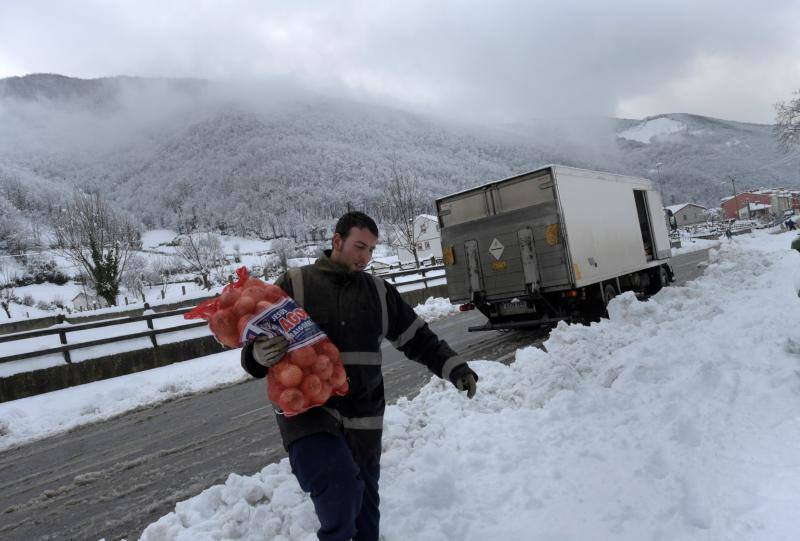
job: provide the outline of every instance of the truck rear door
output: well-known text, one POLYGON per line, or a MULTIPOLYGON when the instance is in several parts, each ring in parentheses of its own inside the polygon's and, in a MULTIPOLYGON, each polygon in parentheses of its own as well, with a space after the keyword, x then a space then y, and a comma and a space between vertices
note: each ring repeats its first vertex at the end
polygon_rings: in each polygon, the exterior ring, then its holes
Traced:
POLYGON ((671 257, 671 246, 669 236, 664 218, 664 212, 662 199, 660 193, 654 190, 647 190, 647 202, 651 219, 651 228, 654 246, 654 254, 656 259, 667 259, 671 257))

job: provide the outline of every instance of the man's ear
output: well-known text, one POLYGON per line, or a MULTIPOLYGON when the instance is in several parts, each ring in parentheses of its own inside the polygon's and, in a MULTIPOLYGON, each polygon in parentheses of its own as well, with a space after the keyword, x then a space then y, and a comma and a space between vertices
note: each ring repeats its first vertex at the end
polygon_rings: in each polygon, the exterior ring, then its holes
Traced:
POLYGON ((342 247, 343 240, 341 234, 337 233, 335 233, 332 238, 332 249, 338 252, 340 252, 342 247))

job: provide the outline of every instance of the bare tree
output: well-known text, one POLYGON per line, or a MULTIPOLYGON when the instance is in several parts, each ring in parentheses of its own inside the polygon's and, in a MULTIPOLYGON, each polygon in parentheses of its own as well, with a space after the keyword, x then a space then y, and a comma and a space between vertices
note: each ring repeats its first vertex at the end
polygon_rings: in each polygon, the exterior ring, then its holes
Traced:
POLYGON ((197 272, 201 277, 205 289, 211 289, 209 277, 213 274, 221 277, 225 262, 222 243, 219 237, 211 233, 193 235, 189 234, 182 238, 180 243, 176 250, 178 255, 189 264, 193 271, 197 272))
POLYGON ((288 270, 288 260, 296 254, 296 244, 294 240, 289 238, 281 238, 271 242, 271 247, 278 259, 278 264, 281 270, 284 271, 288 270))
POLYGON ((393 159, 387 181, 383 204, 384 208, 384 215, 394 234, 399 245, 410 252, 413 256, 417 267, 419 267, 419 260, 417 250, 418 233, 414 225, 415 218, 425 211, 427 206, 419 180, 415 175, 403 169, 393 159))
POLYGON ((127 290, 130 293, 136 297, 143 296, 146 279, 145 273, 147 270, 148 263, 145 258, 138 254, 133 254, 129 259, 124 273, 122 277, 122 284, 127 290))
POLYGON ((4 263, 0 261, 0 308, 1 306, 10 320, 12 316, 10 313, 10 303, 15 297, 14 285, 15 277, 9 267, 4 263))
POLYGON ((123 215, 112 210, 103 200, 99 194, 76 194, 72 203, 68 205, 58 217, 54 226, 56 242, 56 250, 69 259, 85 272, 93 288, 109 305, 116 305, 119 286, 131 252, 139 246, 140 242, 138 231, 133 222, 123 215))
POLYGON ((774 132, 780 146, 783 150, 788 151, 800 147, 800 90, 794 92, 794 98, 786 102, 775 103, 776 121, 774 128, 774 132))

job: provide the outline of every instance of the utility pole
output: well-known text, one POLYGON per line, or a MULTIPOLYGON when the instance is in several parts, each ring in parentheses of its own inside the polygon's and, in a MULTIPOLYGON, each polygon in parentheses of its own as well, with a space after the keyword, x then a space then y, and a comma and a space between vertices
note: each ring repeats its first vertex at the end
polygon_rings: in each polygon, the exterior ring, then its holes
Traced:
POLYGON ((661 176, 660 169, 663 164, 662 162, 659 162, 655 164, 655 166, 657 170, 659 185, 659 191, 660 191, 662 195, 662 200, 663 198, 663 185, 661 176))
POLYGON ((739 213, 738 201, 736 189, 735 184, 735 176, 731 175, 728 177, 732 184, 733 190, 734 203, 735 211, 735 219, 738 219, 739 213))

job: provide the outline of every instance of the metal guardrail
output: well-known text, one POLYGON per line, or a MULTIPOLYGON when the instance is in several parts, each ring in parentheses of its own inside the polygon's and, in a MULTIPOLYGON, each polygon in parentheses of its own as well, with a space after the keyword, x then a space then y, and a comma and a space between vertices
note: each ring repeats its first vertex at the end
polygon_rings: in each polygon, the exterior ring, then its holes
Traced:
POLYGON ((405 271, 388 275, 375 275, 385 279, 393 285, 398 286, 412 285, 422 283, 424 287, 428 287, 427 282, 446 278, 444 274, 433 276, 425 276, 424 273, 434 271, 443 270, 444 266, 429 267, 423 271, 418 270, 412 271, 405 271), (400 282, 395 281, 397 277, 412 275, 416 275, 417 274, 423 274, 422 278, 400 282))
MULTIPOLYGON (((0 343, 4 343, 46 336, 58 335, 62 346, 0 357, 0 363, 4 363, 52 354, 59 353, 63 354, 66 363, 72 363, 70 352, 79 349, 121 341, 144 337, 149 337, 154 347, 159 347, 155 336, 182 330, 200 327, 206 325, 206 321, 199 321, 162 329, 154 329, 153 324, 154 319, 177 316, 189 312, 192 307, 164 312, 105 320, 85 324, 67 325, 51 328, 4 335, 0 335, 0 343), (68 333, 95 329, 105 327, 135 323, 141 321, 146 321, 148 330, 83 342, 68 343, 67 338, 68 333)), ((421 283, 426 287, 429 281, 444 279, 445 275, 431 276, 423 276, 427 273, 444 269, 443 264, 424 268, 376 275, 388 280, 394 285, 400 286, 413 285, 421 283), (396 282, 397 277, 423 274, 422 278, 400 282, 396 282)))

